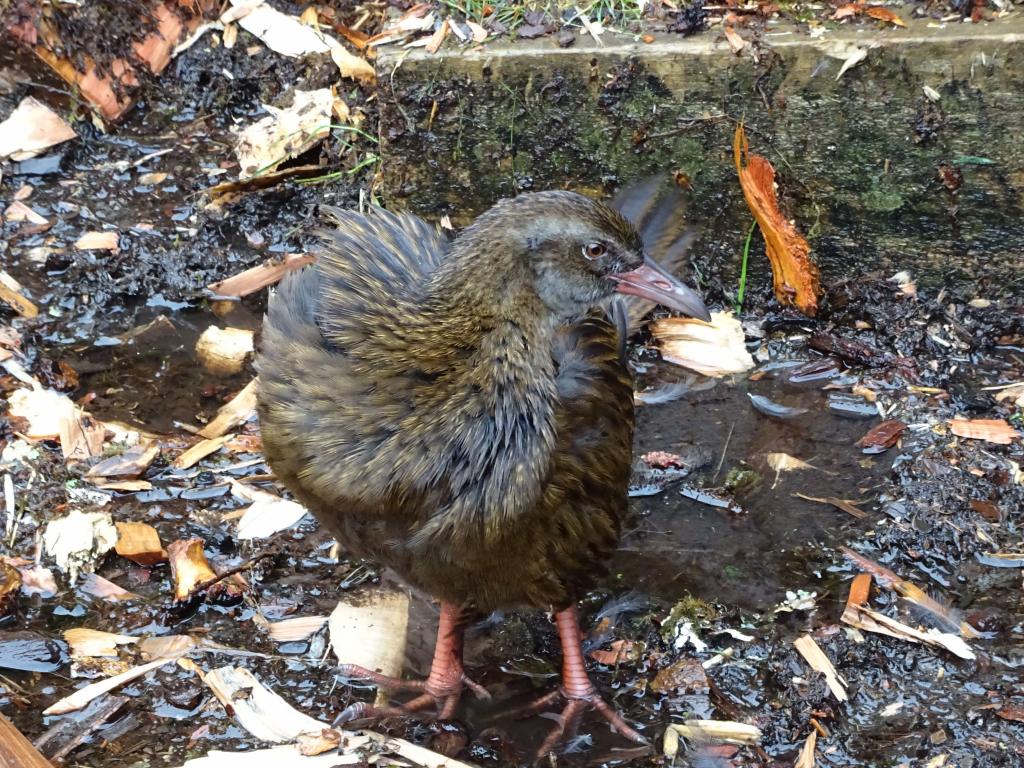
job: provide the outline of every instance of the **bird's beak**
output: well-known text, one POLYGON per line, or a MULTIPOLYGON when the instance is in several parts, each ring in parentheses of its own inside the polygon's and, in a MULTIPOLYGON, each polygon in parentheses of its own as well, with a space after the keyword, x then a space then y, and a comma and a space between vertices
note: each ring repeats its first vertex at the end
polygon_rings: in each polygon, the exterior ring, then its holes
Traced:
POLYGON ((711 317, 701 297, 648 256, 640 267, 631 271, 607 276, 617 283, 616 289, 619 293, 641 297, 709 323, 711 317))

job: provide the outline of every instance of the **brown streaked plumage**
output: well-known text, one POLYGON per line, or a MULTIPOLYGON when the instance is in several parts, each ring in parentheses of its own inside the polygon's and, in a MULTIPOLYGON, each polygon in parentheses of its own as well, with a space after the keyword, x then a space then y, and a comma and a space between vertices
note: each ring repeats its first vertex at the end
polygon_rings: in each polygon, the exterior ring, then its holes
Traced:
MULTIPOLYGON (((366 214, 329 210, 336 228, 322 232, 323 246, 315 265, 285 279, 270 303, 259 352, 260 412, 266 456, 277 475, 348 549, 382 563, 442 601, 442 628, 430 679, 400 686, 426 692, 408 708, 421 708, 437 699, 442 715, 452 714, 464 680, 457 616, 463 611, 522 606, 556 609, 566 651, 565 694, 568 727, 591 704, 624 733, 639 738, 593 691, 572 634, 575 600, 594 583, 618 542, 627 497, 633 425, 632 379, 622 355, 626 316, 613 294, 617 291, 656 298, 698 314, 707 313, 695 295, 644 260, 644 242, 636 228, 616 210, 569 192, 527 194, 497 204, 451 242, 419 219, 375 209, 366 214)), ((347 670, 384 684, 395 683, 362 670, 347 670)), ((367 714, 364 706, 347 714, 367 714)))

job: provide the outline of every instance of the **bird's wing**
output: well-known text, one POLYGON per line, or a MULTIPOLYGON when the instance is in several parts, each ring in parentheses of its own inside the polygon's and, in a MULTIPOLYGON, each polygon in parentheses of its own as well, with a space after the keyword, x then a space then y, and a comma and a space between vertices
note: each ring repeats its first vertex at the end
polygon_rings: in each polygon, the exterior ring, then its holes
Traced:
MULTIPOLYGON (((664 175, 656 175, 621 190, 609 204, 624 215, 639 231, 647 254, 670 272, 679 275, 686 272, 688 252, 697 235, 697 230, 685 222, 685 198, 676 185, 668 182, 664 175)), ((626 302, 629 335, 639 330, 643 318, 655 305, 652 301, 630 296, 626 302)))

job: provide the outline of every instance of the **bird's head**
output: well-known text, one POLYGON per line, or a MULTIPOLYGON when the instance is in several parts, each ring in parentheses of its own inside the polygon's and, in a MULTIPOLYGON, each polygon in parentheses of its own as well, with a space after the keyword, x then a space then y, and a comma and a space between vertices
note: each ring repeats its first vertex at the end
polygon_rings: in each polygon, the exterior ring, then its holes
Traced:
POLYGON ((500 239, 525 260, 537 294, 557 318, 579 316, 618 293, 638 296, 705 321, 711 319, 701 297, 645 254, 643 241, 636 229, 625 217, 605 204, 572 192, 559 191, 526 194, 501 202, 481 217, 477 224, 487 231, 500 234, 500 239))

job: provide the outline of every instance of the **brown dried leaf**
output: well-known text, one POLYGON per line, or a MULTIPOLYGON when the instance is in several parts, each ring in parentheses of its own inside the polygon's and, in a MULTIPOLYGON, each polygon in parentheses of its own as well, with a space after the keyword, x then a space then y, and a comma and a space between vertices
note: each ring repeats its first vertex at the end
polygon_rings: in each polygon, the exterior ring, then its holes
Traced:
POLYGON ((22 583, 22 574, 13 566, 0 559, 0 619, 6 618, 15 610, 22 583))
POLYGON ((851 18, 863 13, 864 7, 862 3, 851 3, 838 7, 831 17, 832 20, 839 20, 845 18, 851 18))
POLYGON ((818 308, 818 296, 820 292, 817 267, 809 258, 809 243, 782 214, 779 209, 775 188, 775 171, 764 157, 749 154, 745 132, 741 123, 737 128, 734 137, 734 159, 741 186, 748 205, 756 220, 765 240, 767 253, 772 268, 775 294, 780 303, 794 306, 806 315, 814 317, 818 308))
POLYGON ((115 547, 117 554, 141 565, 149 567, 168 560, 167 554, 162 547, 158 533, 154 527, 148 524, 139 522, 118 522, 114 524, 118 531, 119 537, 115 547))
POLYGON ((885 420, 870 430, 855 444, 862 448, 862 452, 866 454, 879 454, 894 446, 908 425, 898 420, 885 420))
POLYGON ((860 573, 852 580, 847 602, 847 607, 857 607, 865 605, 870 597, 870 591, 872 580, 871 574, 866 573, 860 573))
POLYGON ((331 56, 342 76, 352 78, 365 85, 372 85, 376 78, 375 70, 369 62, 351 53, 340 44, 331 48, 331 56))
POLYGON ((94 573, 83 574, 80 583, 80 589, 86 593, 104 600, 113 602, 118 601, 138 599, 139 595, 135 594, 104 578, 94 573))
POLYGON ((904 28, 908 26, 897 14, 887 8, 878 6, 873 6, 866 9, 866 14, 872 18, 893 24, 904 28))
POLYGON ((972 439, 978 439, 997 444, 1008 445, 1015 439, 1019 439, 1022 435, 1016 430, 1004 419, 953 419, 949 422, 952 433, 957 436, 972 439))
POLYGON ((646 647, 643 643, 620 639, 611 643, 610 649, 597 649, 589 652, 589 656, 599 663, 609 666, 614 666, 622 662, 638 660, 646 647))

